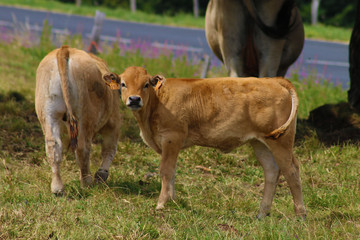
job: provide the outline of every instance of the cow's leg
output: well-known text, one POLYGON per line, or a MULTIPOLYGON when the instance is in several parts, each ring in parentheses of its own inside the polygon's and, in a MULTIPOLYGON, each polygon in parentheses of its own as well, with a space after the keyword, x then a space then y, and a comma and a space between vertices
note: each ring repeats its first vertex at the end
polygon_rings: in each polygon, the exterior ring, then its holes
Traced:
POLYGON ((62 160, 62 144, 60 134, 60 126, 61 120, 55 117, 51 113, 46 116, 45 122, 42 127, 45 135, 46 153, 48 161, 51 166, 52 170, 52 176, 51 189, 52 193, 56 194, 60 194, 64 191, 64 186, 61 179, 60 172, 60 164, 62 160))
POLYGON ((76 151, 76 159, 78 164, 80 168, 80 176, 81 186, 83 187, 87 187, 91 185, 93 181, 90 170, 90 161, 91 141, 92 137, 85 137, 84 134, 81 134, 81 129, 80 132, 78 136, 78 145, 76 151))
POLYGON ((270 214, 270 211, 278 180, 280 172, 279 168, 276 163, 270 150, 262 143, 258 141, 252 141, 251 144, 254 150, 255 154, 257 158, 261 164, 264 170, 265 179, 265 183, 262 202, 261 200, 260 208, 259 212, 257 216, 259 219, 264 217, 270 214))
POLYGON ((102 133, 103 138, 102 147, 102 162, 101 166, 95 174, 95 178, 97 181, 104 182, 107 180, 109 173, 109 168, 112 161, 115 155, 117 149, 118 137, 117 130, 113 129, 112 129, 106 132, 102 133))
POLYGON ((276 76, 280 76, 284 77, 286 75, 288 68, 289 67, 285 67, 279 66, 278 72, 277 72, 276 76))
POLYGON ((162 144, 162 153, 160 167, 160 175, 162 182, 161 190, 159 198, 156 209, 158 210, 163 209, 166 202, 170 199, 175 199, 175 191, 174 186, 176 166, 177 159, 182 143, 179 139, 173 139, 169 138, 164 140, 162 144))
POLYGON ((234 56, 234 55, 227 58, 225 58, 227 69, 230 77, 237 77, 244 76, 244 72, 243 67, 244 62, 242 60, 239 56, 234 56))
POLYGON ((233 36, 221 35, 219 37, 219 41, 221 48, 221 53, 223 57, 223 61, 226 67, 230 77, 239 77, 244 76, 244 63, 241 49, 242 47, 241 43, 239 38, 233 36))
POLYGON ((223 62, 225 65, 230 77, 244 77, 244 55, 243 51, 245 46, 246 41, 246 37, 248 25, 243 23, 249 23, 249 20, 245 18, 247 18, 246 10, 241 2, 242 1, 232 1, 231 3, 223 1, 217 1, 216 4, 214 3, 212 12, 213 16, 209 16, 208 20, 213 22, 214 31, 217 37, 218 43, 222 57, 223 62))
POLYGON ((280 145, 280 142, 277 142, 279 139, 277 141, 271 140, 267 142, 274 156, 275 160, 286 180, 290 188, 291 193, 293 197, 295 212, 297 216, 305 217, 306 213, 303 198, 300 177, 299 164, 297 160, 294 156, 292 152, 292 148, 284 145, 280 145))
POLYGON ((282 57, 285 40, 273 39, 268 37, 263 34, 263 38, 260 44, 261 54, 259 70, 259 77, 275 77, 277 76, 280 63, 282 57))

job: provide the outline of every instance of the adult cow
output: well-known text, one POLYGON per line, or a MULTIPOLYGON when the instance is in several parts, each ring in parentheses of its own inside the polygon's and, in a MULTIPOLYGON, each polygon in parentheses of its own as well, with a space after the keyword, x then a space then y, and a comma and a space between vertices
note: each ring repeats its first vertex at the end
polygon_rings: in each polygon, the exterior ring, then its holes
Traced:
POLYGON ((298 57, 302 50, 304 42, 304 31, 303 26, 299 12, 295 4, 295 0, 210 0, 206 11, 205 26, 206 37, 209 45, 217 57, 225 64, 230 76, 238 76, 242 77, 246 76, 267 77, 284 76, 290 66, 298 57))
POLYGON ((293 146, 296 127, 296 116, 298 104, 298 99, 294 88, 288 80, 281 78, 266 79, 252 78, 179 79, 165 79, 160 76, 150 76, 143 67, 129 67, 120 76, 122 96, 122 100, 133 113, 138 122, 144 142, 161 155, 160 173, 162 181, 161 192, 156 209, 162 209, 167 201, 175 196, 174 186, 176 162, 180 150, 193 145, 197 145, 216 148, 228 152, 243 143, 250 142, 254 149, 256 156, 262 165, 265 173, 265 183, 263 199, 261 203, 258 217, 263 217, 269 214, 279 175, 281 171, 290 187, 294 202, 296 215, 305 216, 305 209, 302 195, 299 172, 299 164, 293 154, 293 146))
POLYGON ((60 167, 63 145, 60 134, 64 129, 61 125, 66 125, 69 130, 70 140, 70 147, 75 150, 76 156, 81 172, 81 186, 89 186, 93 180, 90 171, 90 163, 89 159, 92 140, 98 132, 103 136, 102 149, 102 165, 95 175, 96 179, 106 181, 110 164, 116 152, 120 126, 118 123, 121 119, 120 106, 120 93, 110 89, 103 80, 103 75, 106 79, 113 76, 103 60, 93 55, 77 49, 64 46, 51 52, 40 62, 36 74, 36 83, 35 102, 36 112, 45 136, 46 154, 52 169, 51 191, 56 194, 63 192, 64 188, 60 175, 60 167))

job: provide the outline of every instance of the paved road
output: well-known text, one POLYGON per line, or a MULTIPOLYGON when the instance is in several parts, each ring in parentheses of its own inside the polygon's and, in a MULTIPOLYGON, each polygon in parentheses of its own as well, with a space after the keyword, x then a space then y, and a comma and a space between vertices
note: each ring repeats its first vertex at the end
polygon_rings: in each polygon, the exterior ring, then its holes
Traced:
MULTIPOLYGON (((191 54, 203 55, 204 53, 209 54, 212 60, 216 64, 221 64, 212 53, 206 41, 204 30, 184 28, 170 27, 148 24, 142 24, 108 19, 105 20, 102 32, 102 40, 115 41, 119 35, 121 42, 128 45, 135 41, 147 42, 149 46, 162 48, 163 46, 179 51, 185 51, 191 54)), ((348 57, 348 44, 334 43, 320 41, 306 40, 303 51, 297 62, 291 68, 296 69, 303 77, 316 72, 317 76, 324 76, 335 84, 340 85, 345 89, 349 88, 348 57)), ((41 31, 44 20, 46 18, 53 27, 53 33, 60 33, 81 34, 86 37, 90 35, 94 21, 93 18, 71 15, 9 7, 0 6, 0 27, 12 28, 14 24, 14 18, 19 23, 28 23, 32 31, 41 31)))

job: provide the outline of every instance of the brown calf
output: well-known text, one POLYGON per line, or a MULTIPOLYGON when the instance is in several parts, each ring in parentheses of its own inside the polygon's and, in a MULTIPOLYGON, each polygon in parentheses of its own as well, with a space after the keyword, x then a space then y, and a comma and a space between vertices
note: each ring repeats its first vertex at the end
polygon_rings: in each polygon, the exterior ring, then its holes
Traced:
POLYGON ((298 104, 298 99, 294 88, 288 80, 281 78, 224 78, 202 79, 166 79, 161 76, 150 76, 143 67, 129 67, 120 76, 120 81, 123 101, 133 113, 138 122, 144 142, 161 155, 160 173, 162 181, 161 192, 156 209, 162 209, 167 201, 175 197, 174 185, 176 162, 180 150, 193 145, 212 147, 227 152, 248 141, 253 147, 257 158, 260 162, 265 172, 265 184, 263 197, 258 215, 259 219, 269 214, 279 175, 281 171, 290 187, 294 202, 296 215, 305 216, 305 209, 303 201, 299 172, 299 164, 293 154, 293 146, 296 127, 296 116, 298 104))
POLYGON ((36 112, 42 127, 45 138, 47 158, 52 168, 52 174, 51 191, 54 193, 63 193, 64 187, 60 175, 60 165, 62 158, 62 154, 63 144, 60 135, 62 131, 62 125, 67 126, 71 139, 70 143, 71 147, 76 153, 76 158, 81 170, 81 184, 86 187, 92 183, 92 177, 90 171, 90 154, 92 139, 98 132, 103 136, 102 151, 102 163, 100 169, 96 172, 95 177, 100 180, 107 180, 109 167, 116 151, 120 127, 118 123, 121 118, 120 109, 120 97, 119 93, 108 88, 103 80, 103 75, 107 78, 111 75, 105 62, 99 58, 93 55, 77 49, 64 46, 51 52, 40 63, 36 73, 36 83, 35 102, 36 112))

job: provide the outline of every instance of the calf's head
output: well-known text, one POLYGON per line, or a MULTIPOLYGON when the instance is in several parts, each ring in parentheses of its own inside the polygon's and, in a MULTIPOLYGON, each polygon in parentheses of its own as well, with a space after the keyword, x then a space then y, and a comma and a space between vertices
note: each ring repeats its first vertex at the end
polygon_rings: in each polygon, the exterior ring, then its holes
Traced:
MULTIPOLYGON (((152 76, 147 73, 146 69, 139 67, 132 66, 127 68, 123 73, 119 75, 121 92, 122 99, 126 106, 133 111, 141 110, 145 106, 146 106, 149 100, 151 92, 155 92, 154 91, 153 87, 158 88, 162 83, 164 78, 158 75, 152 76)), ((105 82, 107 80, 104 78, 105 82)))

